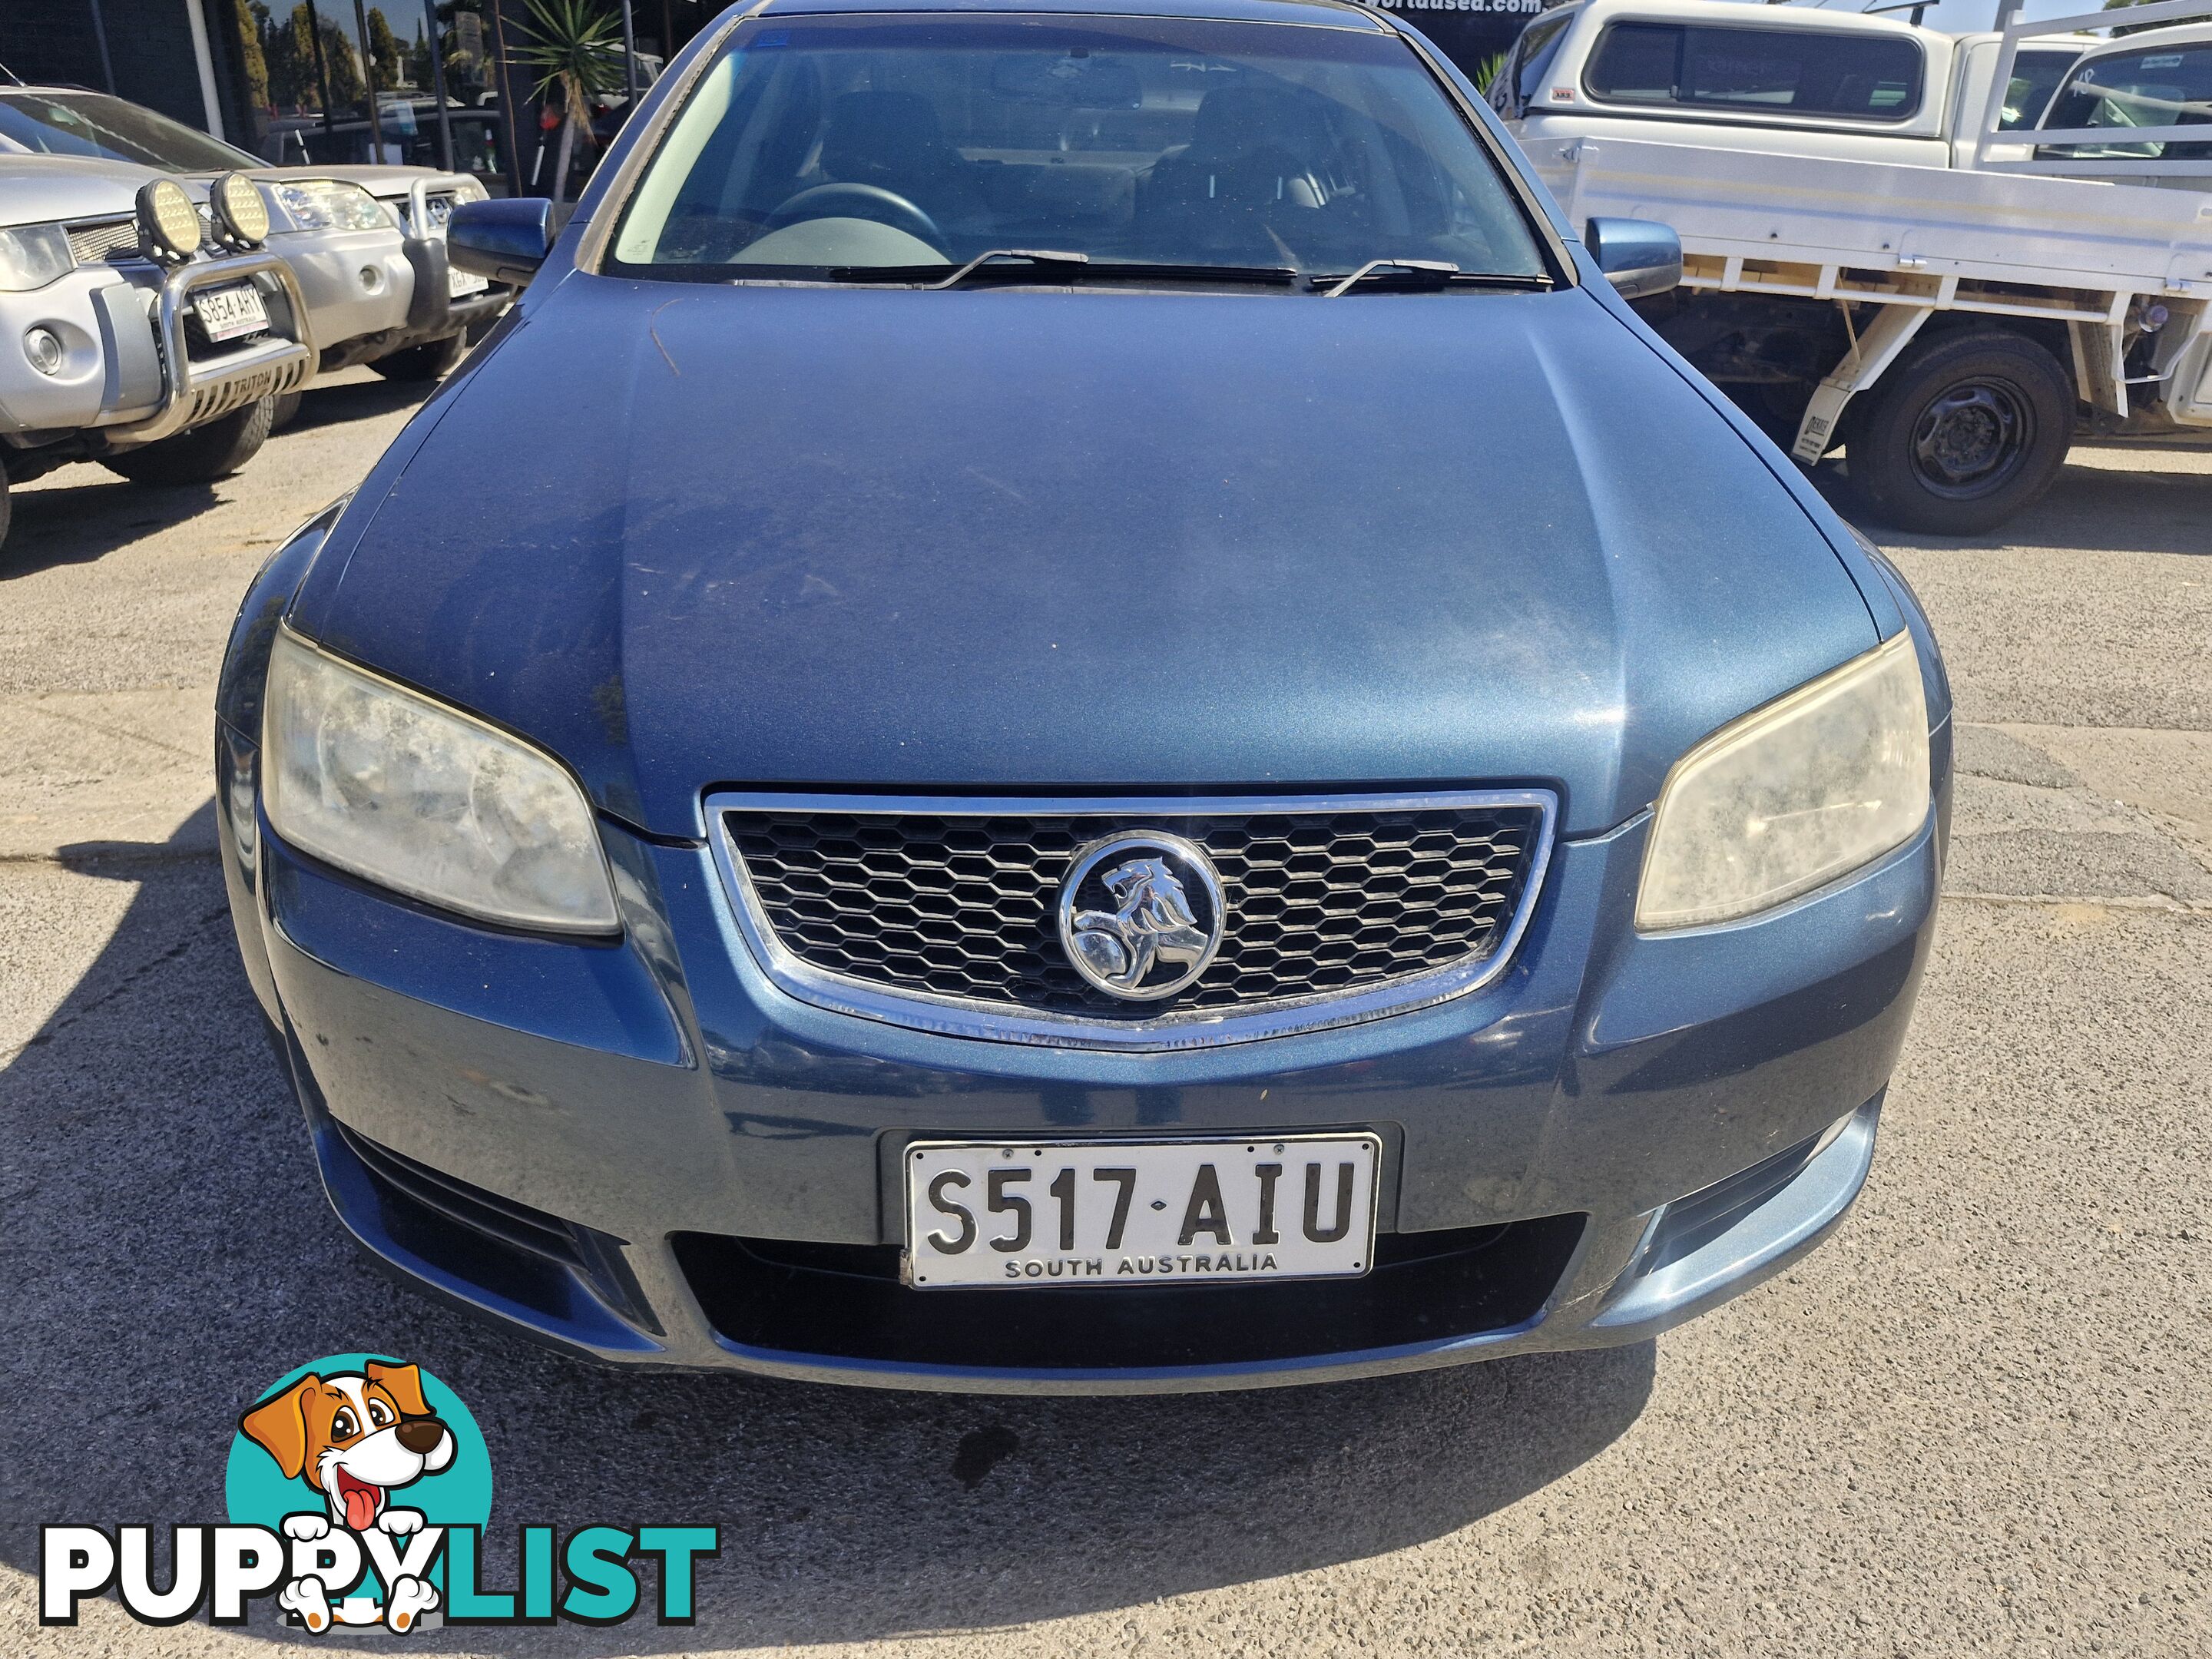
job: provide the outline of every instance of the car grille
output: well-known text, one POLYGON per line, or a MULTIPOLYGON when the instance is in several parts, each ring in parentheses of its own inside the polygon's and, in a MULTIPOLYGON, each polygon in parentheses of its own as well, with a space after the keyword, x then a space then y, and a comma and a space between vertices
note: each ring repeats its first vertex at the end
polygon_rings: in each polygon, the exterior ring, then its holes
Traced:
POLYGON ((802 1243, 680 1232, 668 1237, 678 1265, 709 1322, 726 1340, 757 1352, 901 1367, 1053 1373, 1269 1364, 1446 1343, 1515 1330, 1536 1319, 1565 1274, 1587 1224, 1583 1215, 1569 1213, 1442 1231, 1377 1235, 1373 1270, 1364 1276, 1294 1282, 1172 1283, 1116 1288, 1027 1288, 1011 1299, 993 1287, 915 1291, 900 1281, 900 1247, 802 1243))
POLYGON ((426 225, 419 228, 414 223, 410 198, 404 195, 390 199, 386 204, 394 212, 405 233, 415 236, 441 235, 446 234, 457 199, 453 192, 447 191, 426 195, 426 225))
POLYGON ((119 253, 136 255, 139 249, 137 231, 134 221, 127 219, 72 225, 65 232, 75 260, 80 265, 106 263, 119 253))
POLYGON ((730 806, 721 824, 755 910, 777 950, 820 975, 900 995, 1065 1018, 1127 1023, 1236 1016, 1408 983, 1487 962, 1504 950, 1534 884, 1547 831, 1547 797, 1523 795, 1410 802, 1272 802, 1178 816, 1174 802, 1113 811, 965 811, 730 806), (1203 847, 1221 877, 1225 922, 1219 952, 1193 985, 1164 1001, 1130 1003, 1093 988, 1067 961, 1056 931, 1059 891, 1079 849, 1112 834, 1147 831, 1171 833, 1203 847))

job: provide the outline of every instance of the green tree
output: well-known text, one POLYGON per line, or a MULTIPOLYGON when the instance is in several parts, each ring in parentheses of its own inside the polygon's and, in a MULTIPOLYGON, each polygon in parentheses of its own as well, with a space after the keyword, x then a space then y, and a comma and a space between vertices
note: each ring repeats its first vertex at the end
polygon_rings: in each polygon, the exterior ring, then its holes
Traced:
MULTIPOLYGON (((322 20, 320 32, 333 106, 341 110, 349 106, 365 106, 367 90, 358 52, 342 28, 334 21, 322 20)), ((295 24, 303 31, 307 27, 304 16, 307 8, 303 4, 295 11, 295 24)))
POLYGON ((247 82, 249 100, 258 111, 266 112, 271 102, 270 76, 263 46, 263 31, 267 15, 265 8, 250 5, 247 0, 224 0, 223 10, 229 14, 230 23, 247 82))
MULTIPOLYGON (((2116 25, 2110 29, 2111 37, 2115 38, 2150 28, 2167 27, 2167 24, 2145 24, 2116 25)), ((2103 10, 2123 9, 2137 4, 2152 3, 2154 0, 2104 0, 2103 10)))
POLYGON ((322 108, 323 74, 327 73, 331 100, 335 111, 362 104, 366 94, 358 54, 335 22, 317 19, 305 0, 301 0, 282 27, 264 31, 264 51, 273 94, 278 101, 305 108, 322 108), (318 33, 322 49, 320 64, 315 54, 318 33))
POLYGON ((404 75, 402 48, 381 8, 371 7, 367 13, 368 49, 374 82, 380 90, 390 89, 403 83, 404 75))
POLYGON ((588 133, 591 118, 589 99, 592 94, 610 93, 623 82, 618 27, 614 17, 580 0, 529 0, 532 23, 523 27, 529 41, 514 49, 515 60, 539 74, 532 94, 561 110, 562 125, 554 182, 554 200, 564 200, 574 137, 580 129, 588 133))
POLYGON ((281 25, 276 22, 269 5, 257 2, 253 8, 258 27, 272 105, 295 108, 320 106, 319 82, 307 38, 293 28, 290 20, 281 25))

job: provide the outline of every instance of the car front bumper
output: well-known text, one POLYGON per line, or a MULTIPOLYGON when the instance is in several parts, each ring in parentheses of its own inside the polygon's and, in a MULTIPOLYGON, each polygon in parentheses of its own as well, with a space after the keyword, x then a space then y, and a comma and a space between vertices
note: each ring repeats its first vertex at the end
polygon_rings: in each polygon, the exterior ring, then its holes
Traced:
POLYGON ((1867 1175, 1880 1108, 1933 931, 1945 797, 1916 839, 1850 878, 1751 922, 1668 936, 1638 937, 1628 924, 1647 820, 1559 844, 1511 967, 1483 988, 1437 1006, 1331 1030, 1164 1054, 1072 1051, 943 1036, 825 1011, 779 991, 749 953, 708 849, 652 843, 606 826, 626 927, 621 944, 558 943, 477 928, 398 901, 287 850, 258 815, 250 741, 226 727, 218 748, 226 872, 246 964, 307 1115, 327 1188, 343 1221, 374 1253, 450 1297, 602 1359, 915 1388, 1015 1392, 1135 1392, 1267 1385, 1417 1369, 1510 1352, 1643 1340, 1785 1267, 1838 1221, 1867 1175), (1384 1142, 1376 1269, 1363 1280, 1119 1290, 915 1291, 898 1284, 901 1150, 913 1139, 1224 1134, 1371 1127, 1384 1142))
POLYGON ((149 264, 82 266, 40 290, 0 295, 0 339, 16 342, 32 327, 46 329, 62 341, 64 355, 59 373, 45 376, 30 368, 18 349, 0 354, 0 434, 30 445, 53 445, 88 434, 104 450, 152 443, 235 410, 258 399, 297 389, 313 372, 314 339, 299 287, 289 267, 277 257, 261 252, 193 258, 160 270, 149 264), (270 318, 268 331, 236 343, 194 345, 185 317, 198 292, 249 283, 260 292, 270 318))
POLYGON ((322 371, 327 372, 444 338, 495 319, 513 298, 513 290, 499 286, 459 296, 451 294, 446 244, 442 234, 402 234, 395 229, 287 232, 272 238, 270 246, 284 258, 299 283, 313 324, 322 371))

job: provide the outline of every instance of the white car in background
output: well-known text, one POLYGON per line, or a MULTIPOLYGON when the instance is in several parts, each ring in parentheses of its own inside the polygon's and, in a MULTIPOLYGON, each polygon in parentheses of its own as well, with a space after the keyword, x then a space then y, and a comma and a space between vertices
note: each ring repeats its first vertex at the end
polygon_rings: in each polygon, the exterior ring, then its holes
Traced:
MULTIPOLYGON (((1587 0, 1541 13, 1525 27, 1488 89, 1490 103, 1524 143, 1613 137, 1680 144, 1942 167, 1970 166, 2001 43, 1994 33, 1954 36, 1890 18, 1798 6, 1749 7, 1726 0, 1587 0)), ((2032 127, 2086 43, 2039 41, 2021 49, 2004 99, 2005 129, 2032 127)))
MULTIPOLYGON (((242 172, 262 189, 270 216, 268 246, 290 266, 304 297, 319 371, 364 362, 395 380, 434 380, 459 362, 471 337, 503 310, 513 292, 448 268, 444 225, 456 203, 481 198, 483 188, 471 179, 426 168, 396 166, 281 167, 141 106, 106 94, 72 88, 0 87, 0 150, 30 156, 82 156, 140 167, 145 178, 173 175, 201 200, 218 175, 242 172)), ((137 246, 126 205, 125 213, 103 228, 122 249, 137 246)))
POLYGON ((74 461, 95 461, 137 483, 206 483, 238 470, 261 447, 279 398, 296 392, 315 370, 313 342, 300 283, 290 265, 260 244, 269 222, 258 185, 237 174, 216 181, 219 228, 210 238, 197 203, 179 182, 131 164, 94 159, 0 153, 0 538, 6 536, 8 487, 74 461))
POLYGON ((2037 171, 2183 189, 2212 191, 2212 22, 2193 22, 2130 34, 2100 44, 2080 58, 2044 112, 2038 128, 2049 131, 2111 130, 2110 143, 2037 146, 2037 171), (2205 139, 2145 140, 2130 136, 2134 130, 2203 125, 2205 139))

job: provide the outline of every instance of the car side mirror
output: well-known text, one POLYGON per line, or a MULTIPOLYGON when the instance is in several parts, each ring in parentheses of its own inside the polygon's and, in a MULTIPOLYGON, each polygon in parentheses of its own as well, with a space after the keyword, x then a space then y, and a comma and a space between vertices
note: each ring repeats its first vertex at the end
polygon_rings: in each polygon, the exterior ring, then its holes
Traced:
POLYGON ((1585 225, 1584 246, 1622 297, 1632 300, 1667 292, 1680 285, 1682 273, 1682 253, 1679 235, 1672 228, 1653 222, 1629 218, 1591 217, 1585 225))
POLYGON ((543 263, 555 237, 551 201, 545 198, 516 198, 470 201, 455 205, 447 225, 447 258, 453 268, 500 283, 524 286, 543 263))

